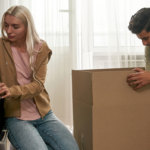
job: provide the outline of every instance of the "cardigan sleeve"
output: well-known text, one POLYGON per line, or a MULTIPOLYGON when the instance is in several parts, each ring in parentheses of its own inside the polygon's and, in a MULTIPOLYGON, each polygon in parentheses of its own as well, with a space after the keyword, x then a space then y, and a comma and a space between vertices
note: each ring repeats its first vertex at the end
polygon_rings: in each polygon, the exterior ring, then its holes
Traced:
POLYGON ((20 100, 24 100, 30 98, 32 98, 38 95, 45 89, 44 85, 47 72, 47 64, 52 53, 51 52, 48 56, 47 54, 47 58, 45 59, 44 60, 36 72, 35 77, 34 77, 32 82, 28 84, 20 85, 15 85, 9 88, 11 93, 11 96, 9 97, 20 98, 20 100))

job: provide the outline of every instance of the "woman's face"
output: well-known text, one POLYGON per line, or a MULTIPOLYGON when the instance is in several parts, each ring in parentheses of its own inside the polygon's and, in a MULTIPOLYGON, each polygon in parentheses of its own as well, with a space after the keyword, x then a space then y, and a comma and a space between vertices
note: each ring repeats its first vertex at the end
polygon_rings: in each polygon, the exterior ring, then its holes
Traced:
POLYGON ((8 38, 10 42, 19 42, 23 41, 23 43, 26 39, 26 34, 27 30, 25 26, 24 25, 21 20, 15 17, 10 15, 6 15, 4 21, 5 30, 7 34, 8 38))

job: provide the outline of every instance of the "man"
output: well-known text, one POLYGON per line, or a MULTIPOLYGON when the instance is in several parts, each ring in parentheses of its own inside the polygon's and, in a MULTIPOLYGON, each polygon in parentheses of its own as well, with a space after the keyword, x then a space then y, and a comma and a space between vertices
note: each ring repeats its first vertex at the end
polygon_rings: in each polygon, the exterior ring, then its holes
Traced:
MULTIPOLYGON (((150 8, 141 8, 137 13, 132 16, 128 27, 131 32, 135 34, 136 34, 137 37, 142 40, 142 42, 145 47, 145 59, 146 63, 145 70, 150 70, 150 8)), ((127 77, 127 81, 129 85, 138 85, 132 89, 134 89, 134 90, 138 89, 147 84, 150 84, 150 73, 149 71, 145 71, 141 69, 137 68, 136 68, 132 71, 136 71, 138 73, 133 73, 128 76, 127 77)))

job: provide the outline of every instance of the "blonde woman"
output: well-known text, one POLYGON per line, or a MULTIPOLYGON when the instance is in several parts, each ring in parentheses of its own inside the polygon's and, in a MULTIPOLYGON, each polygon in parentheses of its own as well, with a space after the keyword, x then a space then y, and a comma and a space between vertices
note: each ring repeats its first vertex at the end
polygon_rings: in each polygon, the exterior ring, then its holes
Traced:
POLYGON ((51 110, 49 97, 44 86, 45 79, 47 70, 47 64, 52 54, 52 52, 49 48, 45 41, 41 40, 38 35, 35 28, 31 13, 26 7, 22 6, 13 6, 7 10, 4 14, 2 18, 1 25, 1 30, 2 38, 0 38, 0 83, 0 94, 3 94, 2 98, 5 99, 4 103, 6 123, 6 127, 9 132, 8 137, 13 146, 18 150, 78 150, 78 147, 73 137, 67 129, 58 119, 51 110))

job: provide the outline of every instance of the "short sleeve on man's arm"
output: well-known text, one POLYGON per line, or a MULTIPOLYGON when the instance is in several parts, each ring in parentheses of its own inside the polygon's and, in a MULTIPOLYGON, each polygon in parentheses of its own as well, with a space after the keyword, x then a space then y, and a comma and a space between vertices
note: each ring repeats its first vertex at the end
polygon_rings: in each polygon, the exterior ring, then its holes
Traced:
POLYGON ((145 70, 150 70, 150 47, 149 46, 145 46, 145 70))

